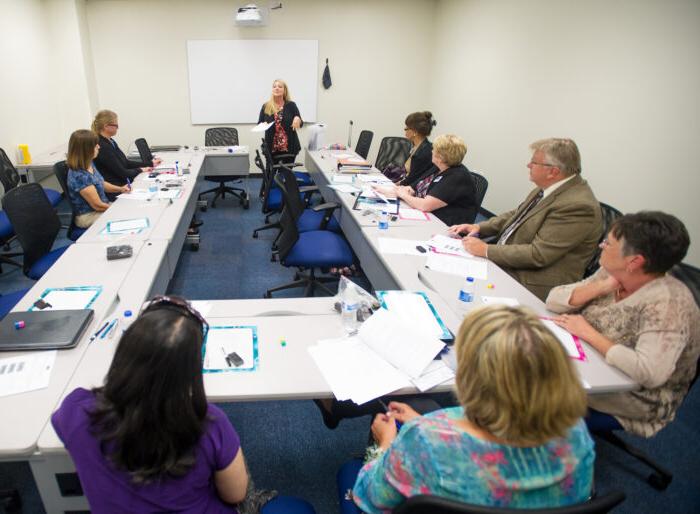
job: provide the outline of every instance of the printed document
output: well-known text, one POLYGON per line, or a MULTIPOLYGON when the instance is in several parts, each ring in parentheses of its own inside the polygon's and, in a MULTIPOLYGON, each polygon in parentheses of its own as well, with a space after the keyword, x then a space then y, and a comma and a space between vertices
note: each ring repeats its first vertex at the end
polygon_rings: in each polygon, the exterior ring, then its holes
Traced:
POLYGON ((487 280, 487 262, 483 260, 479 260, 471 258, 466 258, 430 252, 429 251, 425 266, 432 270, 457 275, 463 278, 471 276, 476 279, 483 280, 487 280))
POLYGON ((16 357, 0 359, 0 397, 8 396, 48 387, 57 352, 55 349, 51 351, 28 352, 16 357))

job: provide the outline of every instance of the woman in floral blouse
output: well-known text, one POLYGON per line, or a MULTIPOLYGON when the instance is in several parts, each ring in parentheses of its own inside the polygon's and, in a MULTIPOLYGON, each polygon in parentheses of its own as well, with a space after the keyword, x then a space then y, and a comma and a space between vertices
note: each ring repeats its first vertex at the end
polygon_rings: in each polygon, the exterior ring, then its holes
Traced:
POLYGON ((583 502, 591 495, 594 455, 593 444, 582 418, 586 408, 586 397, 573 366, 559 342, 530 311, 521 308, 489 307, 473 311, 465 318, 456 341, 457 363, 456 391, 460 406, 441 410, 422 416, 405 404, 391 401, 388 414, 377 414, 371 429, 380 451, 379 456, 367 463, 360 471, 352 493, 353 500, 363 512, 374 513, 388 512, 408 497, 420 494, 431 494, 474 504, 519 508, 553 507, 583 502), (398 432, 395 420, 404 423, 398 432))
POLYGON ((634 391, 591 396, 588 401, 592 411, 587 418, 591 431, 601 430, 624 429, 642 436, 652 436, 672 420, 694 377, 700 349, 700 312, 688 288, 666 272, 685 257, 690 242, 688 233, 682 222, 673 216, 660 212, 647 211, 620 217, 613 225, 606 239, 601 243, 600 270, 586 280, 554 288, 547 298, 547 309, 564 314, 556 320, 559 325, 586 341, 603 355, 607 363, 620 369, 642 387, 634 391))
POLYGON ((296 103, 292 101, 287 85, 284 81, 278 79, 273 81, 271 97, 261 108, 259 115, 258 123, 264 122, 272 124, 265 133, 265 141, 273 157, 283 154, 291 154, 287 161, 294 162, 294 159, 301 149, 297 130, 303 126, 303 121, 296 103))

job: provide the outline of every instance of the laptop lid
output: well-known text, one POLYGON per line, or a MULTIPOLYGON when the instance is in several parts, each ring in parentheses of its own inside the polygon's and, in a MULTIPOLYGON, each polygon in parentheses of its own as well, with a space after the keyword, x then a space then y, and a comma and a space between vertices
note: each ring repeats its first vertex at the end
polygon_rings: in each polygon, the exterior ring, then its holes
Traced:
POLYGON ((64 349, 76 346, 90 322, 94 314, 93 309, 82 309, 78 310, 57 310, 10 312, 0 322, 0 351, 64 349), (15 322, 24 322, 24 328, 16 328, 15 322))

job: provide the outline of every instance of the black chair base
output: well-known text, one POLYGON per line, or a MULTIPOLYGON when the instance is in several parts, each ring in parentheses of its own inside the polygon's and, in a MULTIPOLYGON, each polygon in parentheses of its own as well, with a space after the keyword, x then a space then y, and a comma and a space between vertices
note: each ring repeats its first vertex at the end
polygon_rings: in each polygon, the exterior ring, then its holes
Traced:
POLYGON ((21 253, 7 253, 5 254, 0 254, 0 274, 2 271, 2 264, 6 264, 22 268, 23 264, 11 258, 12 257, 18 257, 24 255, 21 253))
POLYGON ((250 203, 248 195, 245 190, 228 186, 227 187, 223 181, 218 186, 200 193, 197 199, 201 200, 204 195, 211 193, 215 193, 211 204, 212 208, 216 208, 216 202, 218 198, 224 198, 227 193, 239 199, 240 204, 246 209, 250 208, 250 203))
POLYGON ((281 229, 281 226, 279 222, 275 222, 271 223, 268 223, 265 225, 261 227, 257 228, 253 231, 253 235, 252 237, 257 239, 258 237, 258 232, 266 230, 275 229, 281 229))
POLYGON ((336 293, 323 284, 328 283, 336 282, 340 279, 337 277, 316 277, 314 269, 311 269, 308 274, 305 274, 301 271, 295 273, 295 281, 291 283, 269 289, 265 293, 263 298, 271 298, 273 292, 301 287, 305 288, 304 297, 311 297, 317 287, 323 290, 331 296, 335 295, 336 293))
POLYGON ((612 432, 598 432, 594 435, 597 435, 608 442, 624 451, 650 467, 653 471, 647 478, 647 482, 655 489, 662 491, 668 487, 672 480, 673 476, 671 472, 654 461, 647 455, 638 448, 626 442, 612 432))

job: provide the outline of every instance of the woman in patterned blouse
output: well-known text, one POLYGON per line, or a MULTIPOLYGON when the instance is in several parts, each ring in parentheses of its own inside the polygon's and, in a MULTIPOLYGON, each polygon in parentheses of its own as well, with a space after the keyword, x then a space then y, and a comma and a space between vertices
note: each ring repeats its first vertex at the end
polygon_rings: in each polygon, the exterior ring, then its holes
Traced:
POLYGON ((67 181, 69 199, 76 214, 74 223, 81 228, 88 228, 111 204, 104 193, 126 193, 130 191, 130 185, 118 186, 105 181, 93 162, 99 152, 98 136, 93 131, 80 129, 73 132, 69 141, 66 163, 68 168, 67 181))
POLYGON ((388 414, 378 414, 372 425, 373 434, 381 453, 360 470, 352 495, 355 503, 363 512, 374 513, 387 512, 412 495, 431 494, 479 505, 520 508, 552 507, 585 501, 591 495, 594 455, 593 444, 582 418, 586 408, 585 394, 573 366, 561 345, 533 313, 525 309, 508 307, 489 307, 473 311, 464 319, 456 341, 457 363, 456 391, 460 406, 441 410, 422 416, 405 404, 391 401, 388 414), (404 423, 397 434, 396 420, 404 423))
POLYGON ((555 312, 565 313, 556 320, 559 325, 586 341, 603 355, 607 363, 620 369, 642 387, 634 391, 591 396, 588 403, 591 408, 587 421, 592 431, 624 429, 645 437, 652 436, 672 420, 694 377, 700 348, 700 312, 688 288, 666 272, 684 259, 690 242, 688 233, 682 222, 673 216, 660 212, 647 211, 620 217, 613 225, 607 237, 601 244, 600 269, 592 276, 582 281, 552 289, 547 299, 547 308, 555 312))

